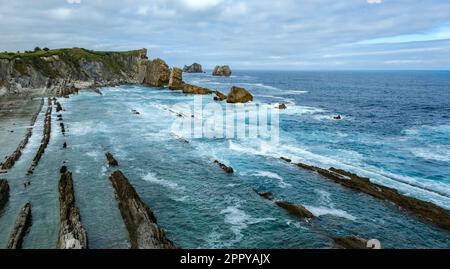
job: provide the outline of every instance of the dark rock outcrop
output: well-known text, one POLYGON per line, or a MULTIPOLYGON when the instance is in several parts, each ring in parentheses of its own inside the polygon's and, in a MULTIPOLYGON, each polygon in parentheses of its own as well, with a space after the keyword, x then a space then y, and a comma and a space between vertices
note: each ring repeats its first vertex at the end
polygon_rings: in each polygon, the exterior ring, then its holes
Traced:
POLYGON ((341 246, 346 249, 369 249, 367 245, 368 241, 368 240, 355 236, 349 236, 345 237, 332 237, 335 243, 341 246))
POLYGON ((255 188, 254 190, 259 196, 263 198, 271 201, 274 200, 274 196, 272 192, 258 192, 255 188))
POLYGON ((56 102, 56 112, 59 112, 63 110, 62 106, 61 105, 59 102, 56 102))
POLYGON ((227 99, 227 96, 222 93, 218 91, 216 91, 215 94, 214 100, 217 101, 222 101, 227 99))
POLYGON ((0 179, 0 212, 9 200, 9 196, 10 188, 7 180, 3 179, 0 179))
POLYGON ((121 214, 128 232, 131 245, 131 248, 136 249, 176 249, 177 247, 174 243, 167 238, 164 231, 157 225, 157 221, 153 213, 150 209, 140 198, 133 187, 125 176, 120 171, 116 171, 109 178, 115 190, 116 196, 121 214))
POLYGON ((283 103, 279 103, 275 105, 275 108, 278 109, 283 110, 287 109, 287 106, 283 103))
POLYGON ((143 83, 149 86, 156 87, 160 87, 167 86, 169 82, 170 74, 170 70, 166 62, 161 59, 158 58, 148 62, 147 64, 147 68, 145 76, 143 83))
POLYGON ((206 88, 200 87, 195 85, 185 84, 183 86, 183 93, 190 94, 197 94, 204 95, 211 94, 212 92, 212 91, 206 88))
POLYGON ((324 177, 352 190, 364 193, 379 199, 388 201, 393 203, 412 214, 432 223, 441 228, 448 230, 450 230, 450 210, 442 208, 430 202, 423 201, 418 199, 401 194, 395 189, 373 183, 367 178, 361 177, 355 174, 339 169, 331 168, 328 170, 313 166, 301 163, 298 163, 297 166, 310 171, 316 172, 324 177))
POLYGON ((31 204, 32 203, 27 203, 21 210, 19 215, 16 220, 15 224, 11 233, 7 244, 6 249, 21 249, 24 236, 26 235, 32 223, 31 204))
POLYGON ((189 66, 185 65, 183 69, 183 72, 190 73, 203 73, 202 67, 203 66, 197 63, 193 63, 193 64, 189 66))
POLYGON ((229 174, 235 173, 234 172, 233 168, 224 164, 219 162, 220 161, 215 160, 214 163, 218 165, 222 170, 229 174))
POLYGON ((223 65, 225 66, 216 66, 213 71, 212 74, 214 76, 231 76, 232 72, 231 68, 227 65, 223 65))
POLYGON ((58 249, 88 249, 88 241, 87 234, 82 225, 79 210, 75 204, 75 199, 72 175, 70 171, 68 171, 66 167, 62 167, 60 171, 61 173, 59 184, 60 219, 60 224, 58 241, 57 246, 58 249))
POLYGON ((118 162, 110 152, 107 152, 105 155, 107 159, 109 166, 112 167, 118 166, 118 162))
POLYGON ((253 101, 253 97, 246 89, 234 86, 233 86, 230 91, 227 97, 227 103, 246 103, 252 101, 253 101))
POLYGON ((182 90, 183 88, 183 82, 182 75, 183 71, 179 68, 175 67, 173 67, 170 74, 169 81, 168 85, 169 89, 174 90, 182 90))
POLYGON ((286 162, 290 163, 293 161, 291 159, 283 157, 280 157, 280 159, 286 162))
POLYGON ((311 212, 307 210, 304 206, 296 204, 292 204, 287 202, 281 201, 276 201, 275 204, 282 208, 286 210, 291 214, 299 218, 304 219, 311 219, 315 217, 311 212))

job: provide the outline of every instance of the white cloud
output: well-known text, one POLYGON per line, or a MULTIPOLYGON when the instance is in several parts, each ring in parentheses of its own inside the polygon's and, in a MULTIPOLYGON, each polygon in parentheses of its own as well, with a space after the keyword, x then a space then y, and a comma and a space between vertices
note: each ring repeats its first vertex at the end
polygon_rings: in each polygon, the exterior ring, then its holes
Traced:
POLYGON ((72 9, 68 8, 57 8, 49 10, 49 14, 52 18, 62 20, 62 19, 66 19, 70 17, 72 15, 73 11, 72 9))
POLYGON ((181 0, 182 4, 188 8, 189 10, 196 11, 200 11, 208 9, 216 6, 222 3, 224 1, 222 0, 181 0))
POLYGON ((383 3, 383 0, 367 0, 367 3, 372 4, 379 4, 383 3))
POLYGON ((82 0, 65 0, 68 2, 66 3, 73 4, 81 4, 82 0))

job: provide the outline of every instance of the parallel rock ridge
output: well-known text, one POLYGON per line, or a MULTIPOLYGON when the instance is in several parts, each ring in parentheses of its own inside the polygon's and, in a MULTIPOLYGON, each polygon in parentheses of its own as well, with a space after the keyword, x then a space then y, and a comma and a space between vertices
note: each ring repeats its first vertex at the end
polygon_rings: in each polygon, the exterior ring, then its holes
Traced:
POLYGON ((328 170, 313 166, 301 163, 300 162, 297 166, 304 169, 316 172, 325 177, 343 186, 353 190, 365 193, 379 199, 389 201, 395 204, 405 210, 425 220, 430 222, 443 229, 450 230, 450 210, 442 208, 430 202, 423 201, 418 199, 401 194, 395 189, 373 183, 367 178, 361 177, 355 174, 339 169, 331 168, 328 170))
POLYGON ((76 91, 76 88, 83 87, 94 84, 107 85, 126 83, 141 83, 143 79, 143 75, 147 56, 147 49, 123 52, 104 52, 94 51, 78 48, 72 49, 58 49, 46 51, 39 51, 24 53, 0 53, 0 95, 9 94, 34 93, 44 94, 53 94, 59 96, 65 96, 76 91))
POLYGON ((174 243, 167 238, 164 231, 157 225, 156 219, 149 207, 142 201, 133 187, 121 171, 116 171, 109 177, 115 190, 117 200, 120 211, 128 231, 130 241, 132 249, 176 249, 177 247, 174 243))
POLYGON ((0 212, 9 200, 9 190, 10 190, 9 186, 8 181, 4 179, 0 179, 0 212))
POLYGON ((61 177, 59 183, 60 221, 59 236, 57 246, 60 249, 88 249, 88 243, 87 234, 81 223, 81 219, 79 211, 75 204, 75 200, 73 183, 72 174, 68 171, 66 167, 61 167, 61 177))
POLYGON ((20 249, 22 246, 23 239, 31 225, 32 214, 31 213, 31 203, 27 203, 21 210, 19 215, 16 221, 12 231, 10 235, 10 237, 6 247, 8 249, 20 249))
POLYGON ((48 101, 49 105, 46 112, 44 120, 43 137, 41 141, 41 144, 35 156, 29 169, 27 173, 32 174, 34 170, 34 169, 38 164, 47 147, 50 140, 51 130, 51 119, 52 109, 51 100, 49 97, 48 101))

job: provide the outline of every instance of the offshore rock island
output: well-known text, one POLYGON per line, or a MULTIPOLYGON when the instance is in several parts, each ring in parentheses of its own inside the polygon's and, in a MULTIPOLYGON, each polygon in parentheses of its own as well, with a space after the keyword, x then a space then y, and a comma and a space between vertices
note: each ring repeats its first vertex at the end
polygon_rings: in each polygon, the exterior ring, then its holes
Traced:
MULTIPOLYGON (((287 122, 296 120, 292 111, 303 109, 300 114, 315 115, 312 107, 300 107, 292 100, 305 91, 282 91, 279 96, 268 96, 279 89, 259 83, 248 83, 248 74, 243 81, 234 82, 230 66, 216 66, 211 74, 204 74, 201 65, 195 63, 182 69, 168 64, 161 58, 149 59, 147 49, 119 52, 104 52, 75 48, 71 49, 40 50, 21 53, 0 53, 0 123, 5 131, 0 138, 1 152, 6 158, 0 162, 0 242, 10 249, 38 247, 68 249, 109 248, 168 249, 203 247, 216 248, 249 247, 243 237, 255 247, 324 248, 373 248, 367 244, 373 238, 390 248, 427 246, 441 248, 449 243, 450 215, 447 192, 411 182, 395 181, 415 190, 433 195, 434 200, 420 194, 415 197, 350 170, 355 167, 336 162, 336 168, 327 169, 314 154, 307 153, 299 162, 296 153, 305 151, 278 144, 275 149, 261 141, 255 149, 236 139, 191 139, 183 133, 168 132, 171 122, 177 118, 198 118, 197 113, 170 105, 180 101, 189 102, 198 97, 212 105, 240 107, 246 102, 276 109, 287 122), (413 238, 415 245, 408 245, 408 241, 389 241, 396 234, 395 225, 407 226, 404 238, 413 238), (245 236, 240 231, 253 229, 254 233, 245 236), (277 234, 275 239, 266 232, 272 230, 277 234), (209 84, 201 81, 218 77, 209 84), (427 240, 413 235, 424 233, 427 240), (305 234, 299 233, 299 227, 308 230, 305 234), (332 201, 335 196, 347 202, 332 201), (274 239, 275 245, 266 245, 274 239), (287 94, 291 94, 290 98, 281 98, 287 94), (42 211, 50 217, 44 218, 42 211)), ((222 119, 205 111, 205 117, 220 123, 222 119)), ((332 128, 340 128, 329 114, 324 124, 334 124, 332 128)))

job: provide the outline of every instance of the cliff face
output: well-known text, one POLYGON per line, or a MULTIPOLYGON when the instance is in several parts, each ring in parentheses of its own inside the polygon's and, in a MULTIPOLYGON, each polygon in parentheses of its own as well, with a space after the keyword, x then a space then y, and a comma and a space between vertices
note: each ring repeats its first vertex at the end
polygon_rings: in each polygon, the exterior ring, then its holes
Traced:
POLYGON ((73 87, 78 88, 93 86, 103 86, 127 83, 142 83, 146 74, 147 61, 147 50, 143 49, 134 51, 122 52, 99 52, 76 48, 72 49, 64 49, 23 53, 0 53, 0 95, 15 94, 56 94, 67 88, 73 87))

